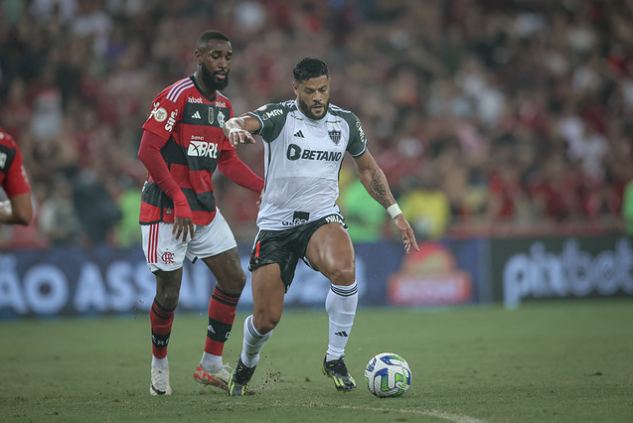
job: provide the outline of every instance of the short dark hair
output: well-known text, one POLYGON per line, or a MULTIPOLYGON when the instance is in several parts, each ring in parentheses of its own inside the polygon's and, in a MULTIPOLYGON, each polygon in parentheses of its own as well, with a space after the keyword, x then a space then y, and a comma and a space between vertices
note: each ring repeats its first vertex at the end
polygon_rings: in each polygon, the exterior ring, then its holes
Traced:
POLYGON ((214 31, 212 30, 204 32, 198 39, 197 42, 197 48, 202 49, 206 47, 210 40, 221 40, 225 41, 230 42, 230 39, 223 33, 219 31, 214 31))
POLYGON ((304 58, 298 63, 293 70, 294 79, 296 83, 304 81, 324 75, 329 78, 328 68, 325 62, 319 59, 315 58, 304 58))

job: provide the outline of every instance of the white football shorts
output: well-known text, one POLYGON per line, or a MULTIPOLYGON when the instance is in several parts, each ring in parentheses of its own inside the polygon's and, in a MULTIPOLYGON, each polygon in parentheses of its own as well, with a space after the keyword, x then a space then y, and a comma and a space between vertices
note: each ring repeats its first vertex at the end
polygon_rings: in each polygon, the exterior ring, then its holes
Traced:
POLYGON ((194 225, 194 237, 184 244, 181 237, 178 241, 172 233, 173 223, 160 222, 149 225, 141 225, 143 249, 149 269, 153 272, 158 270, 169 271, 177 270, 182 267, 185 257, 192 261, 196 258, 205 258, 219 254, 237 246, 235 238, 229 226, 218 208, 212 223, 205 225, 194 225))

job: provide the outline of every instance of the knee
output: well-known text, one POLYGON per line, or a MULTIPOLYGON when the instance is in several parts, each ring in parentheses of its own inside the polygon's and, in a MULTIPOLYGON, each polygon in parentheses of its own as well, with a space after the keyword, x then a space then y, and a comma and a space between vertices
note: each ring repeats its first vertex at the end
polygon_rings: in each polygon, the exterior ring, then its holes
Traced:
POLYGON ((240 295, 243 290, 246 283, 246 276, 243 270, 241 268, 236 270, 226 277, 217 280, 217 285, 220 290, 225 293, 232 295, 240 295))
POLYGON ((355 267, 353 263, 337 263, 326 271, 323 271, 324 275, 328 278, 333 285, 340 285, 345 286, 353 284, 356 278, 355 275, 355 267))
POLYGON ((175 309, 178 303, 179 299, 179 293, 177 290, 165 289, 160 291, 157 291, 156 295, 156 299, 161 306, 168 310, 175 309))
POLYGON ((255 328, 260 334, 264 335, 270 332, 275 329, 280 320, 281 316, 273 313, 267 312, 259 313, 255 312, 253 316, 253 324, 255 328))

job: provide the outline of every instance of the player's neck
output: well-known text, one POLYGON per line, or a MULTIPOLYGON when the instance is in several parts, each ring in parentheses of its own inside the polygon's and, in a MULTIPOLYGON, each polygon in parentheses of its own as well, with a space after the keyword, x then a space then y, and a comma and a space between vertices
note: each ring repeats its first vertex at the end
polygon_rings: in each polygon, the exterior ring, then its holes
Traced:
POLYGON ((196 71, 193 76, 194 81, 199 91, 205 96, 210 99, 215 99, 217 90, 215 89, 211 89, 204 84, 201 77, 200 77, 198 72, 196 71))

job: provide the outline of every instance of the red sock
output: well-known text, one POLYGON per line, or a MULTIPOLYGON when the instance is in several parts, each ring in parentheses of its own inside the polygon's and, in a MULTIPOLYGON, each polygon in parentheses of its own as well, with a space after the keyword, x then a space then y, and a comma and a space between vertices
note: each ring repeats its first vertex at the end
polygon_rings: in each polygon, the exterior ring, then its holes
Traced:
POLYGON ((167 348, 169 341, 174 315, 174 309, 168 310, 164 309, 154 298, 150 313, 150 317, 152 340, 152 352, 154 357, 159 358, 165 358, 167 354, 167 348))
POLYGON ((211 354, 221 356, 223 351, 223 346, 229 335, 233 324, 236 313, 236 308, 240 295, 233 296, 223 293, 216 287, 213 292, 209 304, 208 314, 209 316, 209 323, 204 351, 211 354))

